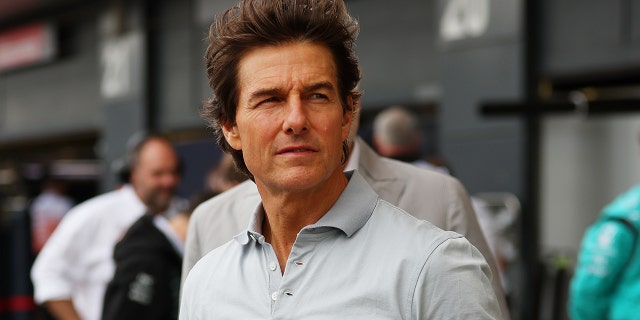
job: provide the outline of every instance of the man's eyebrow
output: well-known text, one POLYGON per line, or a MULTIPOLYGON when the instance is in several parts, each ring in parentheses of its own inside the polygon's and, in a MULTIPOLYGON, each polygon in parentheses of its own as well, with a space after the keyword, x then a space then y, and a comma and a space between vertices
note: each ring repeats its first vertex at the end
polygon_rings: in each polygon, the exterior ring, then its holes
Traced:
POLYGON ((331 90, 335 90, 335 87, 331 82, 325 81, 317 83, 305 87, 305 91, 313 91, 321 89, 331 90))
POLYGON ((253 103, 253 101, 258 100, 264 97, 269 96, 278 95, 280 92, 280 90, 276 88, 267 88, 265 89, 261 89, 257 91, 250 93, 248 101, 249 103, 253 103))
MULTIPOLYGON (((254 103, 255 100, 259 100, 263 98, 282 94, 282 90, 277 88, 267 88, 263 89, 260 89, 254 92, 250 93, 248 100, 249 105, 250 104, 254 103)), ((323 81, 306 86, 303 90, 307 92, 310 92, 323 89, 332 91, 335 90, 335 86, 331 82, 327 81, 323 81)))

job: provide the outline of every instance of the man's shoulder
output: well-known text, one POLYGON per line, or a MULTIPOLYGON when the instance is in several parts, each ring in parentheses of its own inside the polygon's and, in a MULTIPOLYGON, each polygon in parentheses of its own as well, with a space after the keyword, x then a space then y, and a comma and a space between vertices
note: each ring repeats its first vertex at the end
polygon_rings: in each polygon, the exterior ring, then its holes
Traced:
POLYGON ((181 260, 179 255, 175 248, 167 237, 156 225, 152 216, 147 215, 143 215, 130 226, 122 238, 116 245, 114 251, 114 260, 121 266, 129 268, 138 263, 142 263, 146 260, 152 260, 155 262, 143 264, 147 265, 152 265, 160 260, 169 266, 170 262, 175 262, 175 264, 180 265, 181 260))
POLYGON ((382 229, 380 233, 391 239, 400 239, 414 244, 409 246, 421 250, 427 247, 435 247, 446 240, 451 239, 462 238, 463 236, 455 232, 444 230, 428 221, 417 218, 400 208, 384 200, 379 199, 377 208, 372 218, 372 222, 382 229))
POLYGON ((78 224, 82 225, 93 224, 100 224, 104 221, 119 221, 118 217, 128 217, 132 211, 143 211, 144 207, 137 198, 132 190, 128 190, 118 189, 101 194, 87 200, 73 207, 64 217, 62 222, 66 224, 78 224))
POLYGON ((120 241, 116 244, 116 248, 123 247, 143 247, 147 250, 158 245, 160 241, 158 240, 167 240, 165 236, 154 223, 152 216, 145 214, 132 223, 120 241))
POLYGON ((225 243, 211 250, 196 262, 189 272, 187 277, 192 277, 199 278, 208 274, 211 275, 210 270, 218 270, 221 268, 220 264, 224 263, 229 264, 229 263, 234 264, 230 261, 236 261, 237 256, 242 254, 241 245, 236 240, 232 238, 225 243))
POLYGON ((140 202, 136 197, 135 193, 131 187, 122 187, 122 188, 114 190, 109 191, 95 196, 84 201, 77 205, 77 207, 98 207, 106 205, 123 204, 128 204, 134 200, 140 202))
MULTIPOLYGON (((403 208, 407 201, 424 204, 425 202, 438 203, 446 203, 452 201, 469 198, 466 189, 458 179, 440 172, 423 168, 417 167, 411 164, 388 158, 380 157, 380 161, 388 171, 393 173, 393 178, 402 181, 403 189, 401 196, 400 204, 403 208)), ((382 180, 383 173, 373 172, 369 172, 372 180, 382 180)), ((416 208, 410 207, 414 212, 416 208)), ((378 169, 383 168, 378 165, 378 169)))
POLYGON ((388 158, 381 157, 380 161, 390 168, 396 174, 404 179, 407 179, 411 181, 418 181, 422 183, 437 184, 454 184, 459 183, 458 179, 449 175, 436 171, 416 166, 412 164, 388 158))
POLYGON ((197 220, 208 219, 215 215, 222 215, 226 216, 231 215, 235 215, 237 210, 242 210, 238 207, 255 206, 260 202, 260 197, 256 185, 252 181, 248 180, 200 204, 194 211, 192 218, 197 220))
MULTIPOLYGON (((405 185, 404 192, 412 191, 423 195, 425 190, 432 193, 442 190, 452 191, 457 193, 463 190, 461 183, 454 177, 436 171, 418 167, 412 164, 389 158, 380 156, 363 141, 360 142, 360 158, 358 162, 358 169, 368 182, 380 182, 395 180, 400 180, 405 185)), ((375 183, 371 186, 375 188, 375 183)))
POLYGON ((69 212, 67 216, 72 217, 77 216, 92 215, 97 216, 98 212, 105 211, 111 206, 118 203, 118 199, 120 199, 123 195, 123 190, 114 190, 109 192, 103 193, 86 200, 73 207, 69 212))
POLYGON ((230 200, 239 199, 249 196, 259 196, 257 188, 254 182, 250 180, 245 180, 245 181, 230 189, 206 201, 205 203, 214 204, 220 202, 226 202, 230 200))
POLYGON ((611 218, 618 218, 625 219, 633 223, 636 227, 640 227, 640 185, 636 185, 620 195, 603 209, 602 218, 608 219, 611 218))

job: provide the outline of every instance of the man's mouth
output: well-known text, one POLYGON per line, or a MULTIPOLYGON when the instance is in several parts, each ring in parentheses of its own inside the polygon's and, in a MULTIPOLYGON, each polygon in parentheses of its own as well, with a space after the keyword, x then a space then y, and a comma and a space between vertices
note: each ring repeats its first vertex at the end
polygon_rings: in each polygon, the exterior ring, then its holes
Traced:
POLYGON ((313 152, 317 152, 317 150, 309 146, 291 146, 289 147, 285 147, 279 150, 278 149, 278 154, 294 153, 313 152))

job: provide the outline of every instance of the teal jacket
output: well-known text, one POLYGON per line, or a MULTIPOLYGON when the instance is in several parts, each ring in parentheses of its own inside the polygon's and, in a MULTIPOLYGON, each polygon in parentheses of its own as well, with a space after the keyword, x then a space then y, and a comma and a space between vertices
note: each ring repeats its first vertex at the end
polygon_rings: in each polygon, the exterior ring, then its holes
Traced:
POLYGON ((638 240, 638 230, 640 230, 640 185, 630 189, 604 208, 599 219, 586 230, 581 246, 575 271, 570 287, 569 306, 569 313, 572 320, 595 319, 640 319, 640 260, 638 240))

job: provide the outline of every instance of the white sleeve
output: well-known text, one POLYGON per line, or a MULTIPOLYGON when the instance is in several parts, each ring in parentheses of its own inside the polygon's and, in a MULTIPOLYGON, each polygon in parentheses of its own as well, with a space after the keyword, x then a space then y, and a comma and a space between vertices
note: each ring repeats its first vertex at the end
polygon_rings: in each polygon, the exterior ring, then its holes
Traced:
POLYGON ((80 208, 72 210, 64 217, 35 260, 31 273, 34 289, 34 297, 37 303, 42 303, 51 300, 62 300, 71 299, 75 282, 83 276, 81 256, 86 249, 86 240, 91 238, 92 228, 87 226, 86 212, 80 208))

